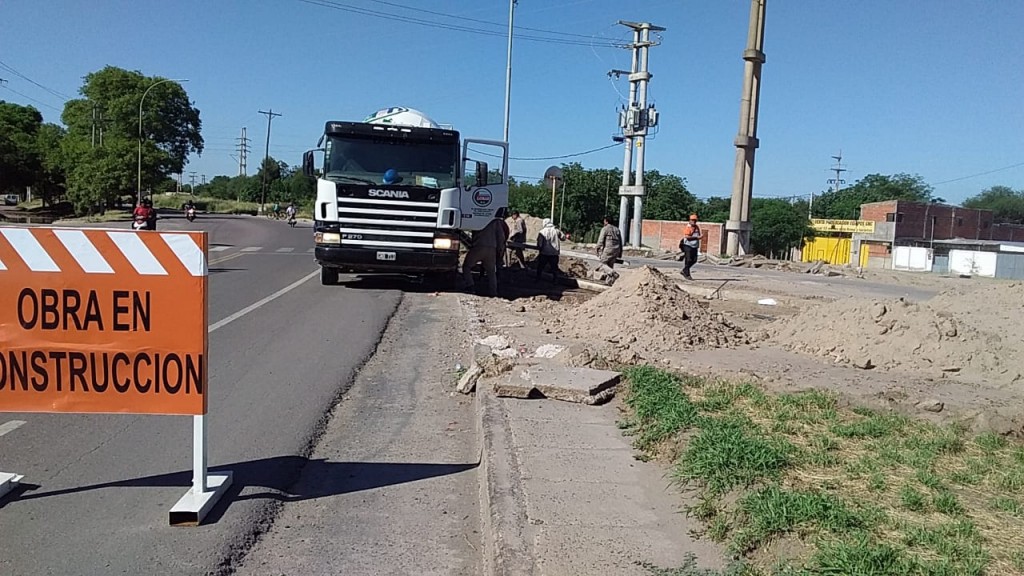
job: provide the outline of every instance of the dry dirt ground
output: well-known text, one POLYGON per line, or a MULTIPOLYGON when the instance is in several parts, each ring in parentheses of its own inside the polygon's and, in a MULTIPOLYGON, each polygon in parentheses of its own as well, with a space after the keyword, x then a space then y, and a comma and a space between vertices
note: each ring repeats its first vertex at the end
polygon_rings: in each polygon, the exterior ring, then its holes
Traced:
MULTIPOLYGON (((534 282, 532 273, 515 270, 504 273, 501 298, 477 298, 485 333, 502 336, 512 345, 503 354, 517 356, 549 355, 570 365, 606 366, 647 363, 696 374, 755 381, 772 390, 830 389, 854 403, 895 409, 934 421, 960 421, 975 429, 1024 436, 1024 419, 1019 408, 1024 398, 1024 343, 1017 324, 1024 318, 1024 284, 976 278, 967 279, 884 271, 834 278, 783 271, 738 275, 738 270, 708 264, 700 267, 703 280, 684 282, 675 269, 623 268, 615 285, 601 293, 534 282), (774 305, 757 303, 772 298, 774 305)), ((563 258, 563 271, 572 264, 563 258)))

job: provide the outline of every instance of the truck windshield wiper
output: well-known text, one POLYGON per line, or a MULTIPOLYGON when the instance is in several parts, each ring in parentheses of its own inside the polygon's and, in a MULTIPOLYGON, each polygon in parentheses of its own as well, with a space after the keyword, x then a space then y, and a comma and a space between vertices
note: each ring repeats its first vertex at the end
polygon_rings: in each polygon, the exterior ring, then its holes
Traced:
POLYGON ((328 173, 327 175, 328 179, 336 180, 337 179, 343 179, 347 180, 366 184, 371 185, 376 185, 377 183, 370 180, 365 179, 342 174, 328 173))

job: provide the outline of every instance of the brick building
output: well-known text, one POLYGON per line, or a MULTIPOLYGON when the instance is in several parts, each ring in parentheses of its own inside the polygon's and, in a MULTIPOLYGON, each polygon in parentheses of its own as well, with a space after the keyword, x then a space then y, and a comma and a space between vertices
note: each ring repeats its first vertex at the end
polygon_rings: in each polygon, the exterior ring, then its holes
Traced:
MULTIPOLYGON (((683 233, 686 222, 677 221, 643 220, 642 227, 642 245, 672 252, 678 251, 678 245, 683 233)), ((703 222, 697 222, 703 234, 700 245, 700 253, 718 256, 724 254, 726 237, 723 223, 703 222)))
POLYGON ((1024 241, 1024 226, 1014 225, 994 224, 993 211, 972 209, 940 204, 892 200, 861 205, 861 220, 875 221, 875 232, 870 234, 853 234, 851 250, 851 262, 859 262, 861 266, 872 268, 891 268, 893 248, 897 246, 908 246, 933 245, 934 241, 961 239, 969 240, 1024 241))

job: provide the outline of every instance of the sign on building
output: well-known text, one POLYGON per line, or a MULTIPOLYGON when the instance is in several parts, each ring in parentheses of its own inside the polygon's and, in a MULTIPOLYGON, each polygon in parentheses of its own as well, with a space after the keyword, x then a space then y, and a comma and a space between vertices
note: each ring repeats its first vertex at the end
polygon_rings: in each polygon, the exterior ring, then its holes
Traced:
POLYGON ((857 220, 817 219, 811 219, 812 228, 816 231, 821 232, 855 233, 868 234, 873 234, 875 231, 875 221, 857 220))

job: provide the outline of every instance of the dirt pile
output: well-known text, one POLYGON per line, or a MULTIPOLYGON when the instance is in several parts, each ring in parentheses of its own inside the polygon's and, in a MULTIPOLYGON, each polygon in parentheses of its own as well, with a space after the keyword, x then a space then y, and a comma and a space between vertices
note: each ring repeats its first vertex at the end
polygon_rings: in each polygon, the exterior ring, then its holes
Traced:
POLYGON ((823 356, 860 368, 919 372, 930 378, 954 377, 1004 386, 1015 385, 1024 386, 1024 345, 1018 329, 1021 305, 1024 300, 1024 283, 967 287, 945 291, 926 303, 911 303, 901 299, 888 301, 852 299, 810 308, 793 317, 773 323, 769 328, 770 340, 775 344, 794 351, 823 356))
POLYGON ((674 281, 658 270, 646 266, 635 270, 621 270, 621 276, 612 287, 591 299, 547 320, 547 326, 555 332, 604 348, 611 346, 615 357, 626 360, 657 359, 665 352, 687 349, 701 349, 736 346, 750 343, 754 338, 730 322, 722 315, 709 312, 701 302, 677 287, 674 281))

